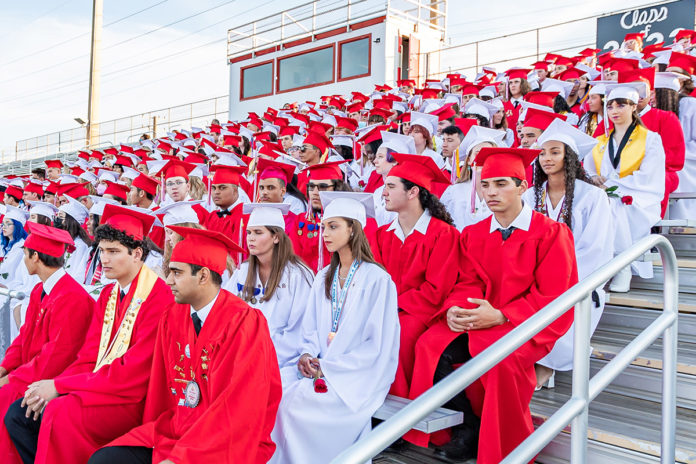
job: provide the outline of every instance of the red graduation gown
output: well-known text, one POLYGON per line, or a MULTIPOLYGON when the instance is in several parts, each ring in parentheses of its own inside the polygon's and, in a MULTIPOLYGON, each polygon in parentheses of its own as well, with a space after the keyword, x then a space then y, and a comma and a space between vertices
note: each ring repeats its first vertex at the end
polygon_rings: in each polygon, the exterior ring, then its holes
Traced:
POLYGON ((266 321, 261 313, 227 291, 222 290, 197 337, 190 318, 190 305, 172 304, 164 314, 160 322, 144 416, 144 424, 112 442, 109 446, 141 446, 154 448, 153 463, 168 459, 178 463, 266 463, 274 453, 275 445, 270 438, 282 392, 278 364, 266 321), (191 378, 192 371, 201 391, 199 404, 193 408, 184 406, 184 391, 191 378), (188 345, 191 358, 185 355, 188 345))
POLYGON ((424 235, 414 230, 403 243, 393 231, 388 230, 391 224, 382 225, 377 231, 376 244, 373 248, 376 260, 384 265, 395 283, 398 295, 400 334, 399 365, 390 392, 396 396, 407 397, 409 393, 415 357, 414 350, 417 339, 433 323, 433 318, 440 310, 442 305, 452 289, 457 280, 458 244, 459 234, 456 228, 436 218, 432 218, 424 235))
MULTIPOLYGON (((122 357, 94 372, 106 307, 113 284, 108 285, 103 289, 97 302, 92 321, 83 346, 76 361, 55 379, 56 390, 62 395, 49 403, 44 411, 39 436, 36 463, 60 464, 86 462, 94 451, 142 422, 142 416, 148 384, 158 323, 163 311, 173 300, 172 292, 162 279, 158 279, 149 295, 142 304, 136 320, 128 350, 122 357)), ((137 276, 123 302, 119 302, 119 312, 114 323, 117 328, 137 286, 137 276)))
MULTIPOLYGON (((84 337, 93 315, 94 301, 87 293, 69 274, 65 274, 56 283, 51 292, 41 301, 43 283, 36 284, 31 294, 25 322, 18 336, 7 350, 1 365, 9 372, 9 383, 0 389, 0 412, 3 416, 12 403, 23 396, 29 384, 42 379, 50 379, 59 374, 74 361, 84 341, 84 337)), ((7 464, 21 462, 14 446, 11 442, 3 422, 0 426, 0 462, 7 464)))
POLYGON ((375 171, 372 172, 364 189, 364 193, 374 193, 378 188, 384 184, 383 176, 375 171))
MULTIPOLYGON (((645 126, 651 131, 658 133, 661 137, 665 153, 665 192, 663 200, 661 204, 661 215, 664 216, 668 202, 669 195, 677 189, 679 183, 678 172, 683 168, 685 161, 685 142, 683 130, 680 122, 677 116, 673 112, 652 108, 640 117, 645 126)), ((605 133, 604 124, 600 123, 597 128, 594 135, 595 138, 605 133)))
POLYGON ((508 127, 512 130, 514 134, 515 142, 513 146, 518 147, 520 142, 517 131, 517 122, 519 118, 519 114, 521 107, 521 105, 516 106, 510 101, 503 102, 503 107, 508 125, 508 127))
MULTIPOLYGON (((470 354, 476 356, 575 284, 578 280, 572 233, 565 224, 558 223, 534 211, 529 231, 518 229, 504 243, 499 232, 489 233, 491 217, 462 230, 460 244, 459 276, 456 286, 445 302, 435 324, 418 341, 416 347, 416 360, 410 397, 415 398, 432 386, 435 369, 440 356, 449 343, 461 334, 450 330, 445 317, 449 307, 475 308, 466 298, 485 298, 509 320, 505 324, 491 328, 468 332, 470 354)), ((534 364, 552 349, 557 339, 570 328, 574 314, 570 310, 485 374, 466 391, 473 408, 482 417, 477 464, 498 463, 533 431, 529 405, 536 383, 534 364)), ((416 431, 410 431, 405 438, 422 446, 427 446, 428 436, 416 431)))

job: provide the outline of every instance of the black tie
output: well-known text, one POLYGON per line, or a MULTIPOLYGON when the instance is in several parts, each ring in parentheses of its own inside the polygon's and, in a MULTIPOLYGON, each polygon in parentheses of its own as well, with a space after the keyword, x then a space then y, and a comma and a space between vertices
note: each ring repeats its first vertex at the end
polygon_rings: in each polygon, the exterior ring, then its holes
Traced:
POLYGON ((216 213, 219 218, 221 218, 223 217, 231 214, 231 212, 227 210, 220 210, 222 211, 217 211, 216 213))
POLYGON ((513 103, 513 104, 516 109, 519 105, 519 101, 515 100, 513 103))
POLYGON ((121 290, 120 293, 120 301, 122 302, 125 298, 126 294, 124 290, 121 290))
POLYGON ((517 227, 511 226, 510 227, 506 229, 501 228, 497 229, 501 232, 502 238, 502 240, 505 241, 509 238, 514 229, 517 227))
POLYGON ((194 312, 191 316, 196 334, 197 335, 199 334, 202 327, 202 322, 200 318, 196 312, 194 312))
POLYGON ((42 302, 44 298, 47 295, 45 291, 46 290, 42 290, 41 299, 42 302))

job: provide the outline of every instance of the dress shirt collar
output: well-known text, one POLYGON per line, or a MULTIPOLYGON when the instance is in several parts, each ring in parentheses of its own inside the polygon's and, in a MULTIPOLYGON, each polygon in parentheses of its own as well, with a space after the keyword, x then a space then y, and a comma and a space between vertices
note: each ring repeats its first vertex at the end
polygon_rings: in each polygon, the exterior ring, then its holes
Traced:
POLYGON ((218 298, 220 293, 218 292, 214 299, 204 307, 197 311, 190 305, 190 310, 192 316, 196 312, 201 321, 201 326, 203 325, 211 310, 218 298))
MULTIPOLYGON (((514 226, 515 228, 523 230, 528 231, 530 227, 532 218, 532 209, 525 203, 524 203, 521 211, 518 215, 512 222, 509 226, 514 226)), ((492 233, 499 229, 506 229, 500 225, 495 217, 495 213, 491 217, 491 224, 489 233, 492 233)))

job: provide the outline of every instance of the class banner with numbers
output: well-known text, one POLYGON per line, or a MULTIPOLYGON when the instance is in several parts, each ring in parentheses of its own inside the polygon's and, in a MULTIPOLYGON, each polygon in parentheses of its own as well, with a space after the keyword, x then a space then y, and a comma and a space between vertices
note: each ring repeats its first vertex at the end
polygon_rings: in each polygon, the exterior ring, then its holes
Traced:
POLYGON ((644 32, 646 37, 644 45, 659 43, 671 44, 676 33, 681 29, 694 29, 695 0, 678 0, 673 2, 664 3, 646 7, 634 9, 620 13, 597 18, 597 47, 603 51, 610 51, 620 47, 624 37, 628 33, 644 32))

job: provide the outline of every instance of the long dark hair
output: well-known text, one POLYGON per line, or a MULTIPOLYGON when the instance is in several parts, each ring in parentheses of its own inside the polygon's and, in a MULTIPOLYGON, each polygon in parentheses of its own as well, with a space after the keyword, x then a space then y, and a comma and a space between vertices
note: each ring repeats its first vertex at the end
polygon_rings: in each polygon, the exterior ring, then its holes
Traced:
POLYGON ((68 231, 74 241, 78 236, 87 246, 91 246, 93 241, 92 240, 87 233, 81 226, 73 217, 66 213, 65 218, 55 227, 68 231))
MULTIPOLYGON (((290 264, 297 266, 302 272, 307 283, 311 284, 312 280, 312 272, 301 259, 294 253, 292 243, 283 229, 273 226, 263 226, 270 232, 272 236, 278 238, 278 243, 274 244, 273 249, 271 263, 271 271, 264 290, 264 294, 259 301, 264 302, 269 301, 273 296, 280 283, 281 278, 286 267, 290 264)), ((254 297, 254 290, 259 266, 260 266, 258 258, 254 255, 250 255, 247 261, 248 265, 246 280, 240 296, 242 299, 248 302, 254 297)))
POLYGON ((561 95, 557 95, 554 99, 553 105, 553 109, 555 113, 562 114, 571 113, 572 111, 571 107, 570 107, 565 98, 561 95))
MULTIPOLYGON (((292 196, 300 200, 306 208, 307 203, 307 199, 299 190, 296 185, 297 181, 297 177, 296 173, 293 177, 292 182, 286 185, 286 190, 287 194, 292 196)), ((282 180, 280 181, 285 183, 282 180)))
MULTIPOLYGON (((384 269, 380 264, 376 262, 370 247, 368 240, 360 223, 356 220, 348 218, 342 218, 347 222, 349 227, 352 228, 352 234, 348 242, 353 259, 361 263, 371 263, 379 266, 384 269)), ((333 252, 331 258, 329 268, 324 277, 325 295, 327 299, 331 300, 331 288, 334 275, 340 263, 340 258, 338 252, 333 252)))
POLYGON ((655 91, 655 107, 661 110, 670 111, 679 117, 679 104, 680 98, 685 97, 684 95, 680 96, 678 92, 674 90, 670 89, 662 88, 657 88, 655 91))
POLYGON ((423 209, 428 211, 432 217, 443 221, 450 225, 454 225, 453 219, 444 206, 437 197, 421 186, 405 179, 400 179, 407 191, 414 187, 419 187, 419 201, 423 209))
MULTIPOLYGON (((581 163, 577 154, 567 144, 563 144, 564 148, 565 201, 559 222, 565 223, 572 231, 572 210, 574 199, 574 188, 576 179, 583 181, 589 184, 594 185, 581 163)), ((542 204, 542 199, 543 185, 548 179, 547 174, 543 171, 538 156, 535 161, 534 178, 534 191, 535 201, 534 210, 546 214, 546 206, 542 204)), ((545 200, 548 201, 548 194, 545 200)))

